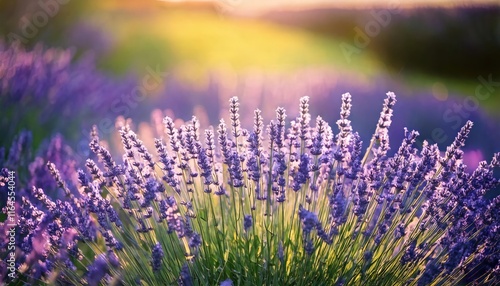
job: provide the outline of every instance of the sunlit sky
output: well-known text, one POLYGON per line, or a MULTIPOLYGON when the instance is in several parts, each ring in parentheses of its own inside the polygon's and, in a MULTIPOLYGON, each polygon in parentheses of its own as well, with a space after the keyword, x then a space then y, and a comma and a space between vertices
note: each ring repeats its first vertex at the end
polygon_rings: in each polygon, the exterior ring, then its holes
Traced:
POLYGON ((343 8, 370 7, 377 6, 405 8, 428 6, 462 6, 494 4, 499 4, 499 0, 475 0, 471 1, 449 0, 341 0, 337 1, 327 0, 158 0, 160 1, 174 3, 211 3, 233 9, 240 12, 247 11, 254 11, 274 9, 299 9, 325 7, 339 7, 343 8))

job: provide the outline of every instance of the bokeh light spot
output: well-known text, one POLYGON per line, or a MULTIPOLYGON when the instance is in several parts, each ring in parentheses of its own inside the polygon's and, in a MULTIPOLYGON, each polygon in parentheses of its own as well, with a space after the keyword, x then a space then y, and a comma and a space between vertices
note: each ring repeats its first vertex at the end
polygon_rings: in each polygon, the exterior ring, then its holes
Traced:
POLYGON ((446 86, 442 83, 441 82, 437 82, 433 84, 432 89, 432 93, 435 98, 441 101, 446 101, 448 98, 448 90, 446 86))

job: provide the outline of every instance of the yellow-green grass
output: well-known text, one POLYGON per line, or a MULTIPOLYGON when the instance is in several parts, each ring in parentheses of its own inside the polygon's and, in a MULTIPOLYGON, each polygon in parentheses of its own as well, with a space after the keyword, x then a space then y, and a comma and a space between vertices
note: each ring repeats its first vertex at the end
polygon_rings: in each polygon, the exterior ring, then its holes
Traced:
POLYGON ((320 37, 304 31, 248 19, 236 19, 222 13, 174 8, 163 8, 161 6, 156 9, 136 10, 119 9, 115 10, 100 10, 91 17, 115 39, 115 50, 103 61, 103 67, 119 72, 131 67, 138 68, 158 65, 163 68, 184 68, 195 73, 205 73, 216 68, 228 68, 238 71, 257 69, 268 71, 291 71, 308 67, 333 67, 353 70, 363 66, 363 73, 373 73, 376 68, 371 56, 355 57, 352 63, 347 63, 339 47, 340 42, 320 37))

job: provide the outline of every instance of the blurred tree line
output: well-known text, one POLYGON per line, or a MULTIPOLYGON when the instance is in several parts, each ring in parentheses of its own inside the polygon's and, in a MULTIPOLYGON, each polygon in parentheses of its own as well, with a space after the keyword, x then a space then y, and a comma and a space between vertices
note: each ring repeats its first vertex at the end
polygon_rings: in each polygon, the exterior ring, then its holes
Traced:
POLYGON ((79 19, 88 11, 89 5, 87 1, 57 0, 27 0, 5 1, 0 1, 0 34, 7 42, 11 42, 15 38, 21 39, 24 46, 31 47, 40 42, 53 46, 57 46, 65 40, 61 36, 66 34, 68 29, 72 28, 72 23, 79 19))
POLYGON ((368 35, 369 41, 365 48, 376 53, 385 64, 397 71, 402 68, 431 75, 471 79, 483 74, 500 74, 500 6, 482 7, 428 8, 402 9, 322 9, 302 11, 276 11, 265 14, 262 18, 273 22, 302 28, 329 37, 334 37, 353 45, 361 30, 365 35, 371 33, 365 29, 372 29, 372 36, 368 35), (372 27, 368 27, 370 22, 377 21, 377 15, 383 18, 387 13, 390 19, 383 19, 378 32, 372 27))

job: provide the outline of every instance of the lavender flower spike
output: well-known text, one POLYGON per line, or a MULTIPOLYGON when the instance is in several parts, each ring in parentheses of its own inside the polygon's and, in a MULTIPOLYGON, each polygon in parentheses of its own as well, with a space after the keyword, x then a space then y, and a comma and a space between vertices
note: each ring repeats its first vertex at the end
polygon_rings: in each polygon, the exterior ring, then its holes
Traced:
POLYGON ((161 268, 162 262, 164 255, 163 249, 160 243, 158 243, 153 247, 152 254, 151 263, 153 271, 155 272, 159 270, 161 268))

